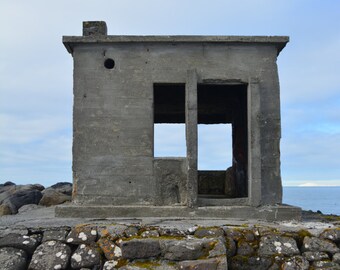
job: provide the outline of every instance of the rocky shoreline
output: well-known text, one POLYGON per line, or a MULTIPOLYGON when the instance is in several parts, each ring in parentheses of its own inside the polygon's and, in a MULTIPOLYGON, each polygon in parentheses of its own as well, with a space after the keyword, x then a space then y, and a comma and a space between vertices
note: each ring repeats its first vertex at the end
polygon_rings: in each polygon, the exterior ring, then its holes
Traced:
MULTIPOLYGON (((72 189, 71 183, 60 183, 45 189, 38 185, 19 186, 11 184, 0 185, 2 205, 8 205, 11 210, 16 209, 11 214, 0 217, 0 270, 22 270, 26 269, 39 270, 58 269, 107 270, 111 269, 134 270, 152 269, 177 270, 219 270, 226 269, 257 270, 340 269, 340 217, 307 211, 303 211, 303 221, 271 222, 270 223, 256 220, 217 219, 185 220, 173 218, 165 219, 150 218, 145 219, 71 219, 54 217, 54 206, 46 207, 43 199, 45 195, 57 192, 69 197, 72 189), (41 197, 38 202, 20 205, 30 196, 23 196, 27 190, 35 199, 41 197), (41 194, 33 191, 38 190, 41 194)), ((52 202, 62 202, 53 199, 52 202)))
POLYGON ((11 182, 5 182, 4 184, 0 184, 0 216, 7 215, 16 214, 21 211, 25 211, 30 208, 35 208, 35 205, 44 206, 49 206, 61 204, 65 202, 71 201, 72 195, 72 184, 67 182, 60 182, 51 186, 51 187, 46 188, 42 185, 38 184, 18 185, 11 182))

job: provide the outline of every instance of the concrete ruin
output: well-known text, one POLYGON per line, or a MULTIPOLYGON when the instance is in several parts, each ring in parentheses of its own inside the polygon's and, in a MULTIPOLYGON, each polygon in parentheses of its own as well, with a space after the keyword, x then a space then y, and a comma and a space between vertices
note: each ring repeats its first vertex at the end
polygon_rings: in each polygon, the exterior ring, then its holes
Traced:
POLYGON ((271 220, 300 218, 300 208, 282 205, 282 190, 280 170, 280 138, 281 134, 279 81, 276 61, 278 55, 290 39, 284 36, 108 36, 105 22, 83 22, 83 36, 63 36, 63 42, 74 61, 73 156, 73 176, 74 188, 72 205, 57 207, 56 216, 107 217, 174 217, 257 218, 271 220), (232 124, 232 166, 224 171, 199 171, 197 165, 198 153, 197 124, 232 124), (154 126, 158 123, 181 123, 186 125, 186 156, 176 158, 154 157, 154 126))

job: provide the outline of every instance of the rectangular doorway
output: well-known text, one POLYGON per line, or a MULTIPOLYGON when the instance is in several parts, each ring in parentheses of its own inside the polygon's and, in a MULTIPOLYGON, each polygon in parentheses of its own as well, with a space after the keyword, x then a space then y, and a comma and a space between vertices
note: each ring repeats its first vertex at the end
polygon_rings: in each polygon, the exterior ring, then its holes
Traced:
POLYGON ((199 148, 198 161, 199 166, 198 175, 198 196, 208 198, 241 198, 248 197, 248 140, 247 117, 247 84, 198 84, 197 90, 198 94, 198 125, 199 129, 198 150, 199 148), (214 144, 207 144, 209 136, 211 141, 215 138, 214 144), (206 130, 205 134, 199 131, 206 130), (202 134, 208 139, 204 140, 202 134), (202 151, 206 152, 202 157, 202 151))

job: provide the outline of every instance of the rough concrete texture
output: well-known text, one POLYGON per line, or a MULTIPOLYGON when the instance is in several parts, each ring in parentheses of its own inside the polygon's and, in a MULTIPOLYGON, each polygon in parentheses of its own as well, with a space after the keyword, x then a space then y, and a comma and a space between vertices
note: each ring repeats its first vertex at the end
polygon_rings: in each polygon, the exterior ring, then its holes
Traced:
MULTIPOLYGON (((197 210, 195 216, 213 213, 219 216, 239 216, 238 212, 220 207, 226 205, 261 206, 282 203, 282 191, 280 171, 280 106, 278 73, 276 64, 277 56, 288 41, 288 37, 182 36, 106 36, 106 26, 104 22, 84 22, 84 37, 63 37, 64 44, 73 57, 74 63, 73 152, 73 175, 74 187, 73 200, 75 204, 116 206, 159 205, 178 207, 186 205, 190 210, 174 210, 170 215, 180 212, 186 214, 199 205, 210 205, 220 209, 197 210), (197 98, 200 89, 210 87, 231 93, 229 99, 226 94, 225 104, 230 110, 219 111, 223 106, 216 104, 216 112, 210 116, 220 123, 233 123, 233 149, 236 193, 232 195, 243 199, 233 201, 200 199, 198 192, 197 147, 197 123, 213 123, 197 98), (182 119, 185 113, 187 155, 183 160, 155 159, 153 155, 154 133, 154 84, 165 85, 185 85, 185 105, 176 115, 182 119), (241 99, 237 98, 241 90, 236 89, 242 89, 245 94, 241 99), (241 111, 234 109, 245 107, 241 111)), ((134 216, 130 213, 126 215, 117 208, 105 213, 112 216, 134 216)), ((288 210, 285 214, 285 218, 295 218, 298 214, 298 209, 293 209, 291 217, 288 210)), ((90 216, 96 212, 79 210, 83 215, 90 216)), ((59 210, 58 215, 74 210, 70 207, 67 211, 59 210)), ((266 217, 259 211, 254 211, 261 218, 266 217)), ((158 209, 150 208, 156 215, 158 209)), ((210 106, 210 110, 214 110, 214 106, 210 106)))

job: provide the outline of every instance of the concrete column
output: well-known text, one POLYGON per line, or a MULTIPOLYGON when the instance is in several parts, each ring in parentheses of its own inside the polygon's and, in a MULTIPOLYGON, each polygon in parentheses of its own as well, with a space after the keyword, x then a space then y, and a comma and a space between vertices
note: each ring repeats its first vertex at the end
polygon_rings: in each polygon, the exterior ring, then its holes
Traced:
POLYGON ((187 171, 188 169, 187 178, 187 203, 188 207, 195 207, 197 200, 198 189, 197 180, 197 170, 198 148, 197 121, 197 77, 196 70, 187 70, 186 89, 186 100, 185 102, 186 106, 185 110, 186 116, 186 135, 187 157, 187 171))
POLYGON ((261 182, 261 149, 260 114, 260 90, 258 80, 255 78, 250 78, 248 86, 247 96, 248 102, 247 108, 248 114, 248 188, 249 204, 252 206, 259 206, 261 203, 261 199, 262 195, 261 188, 262 183, 261 182))

